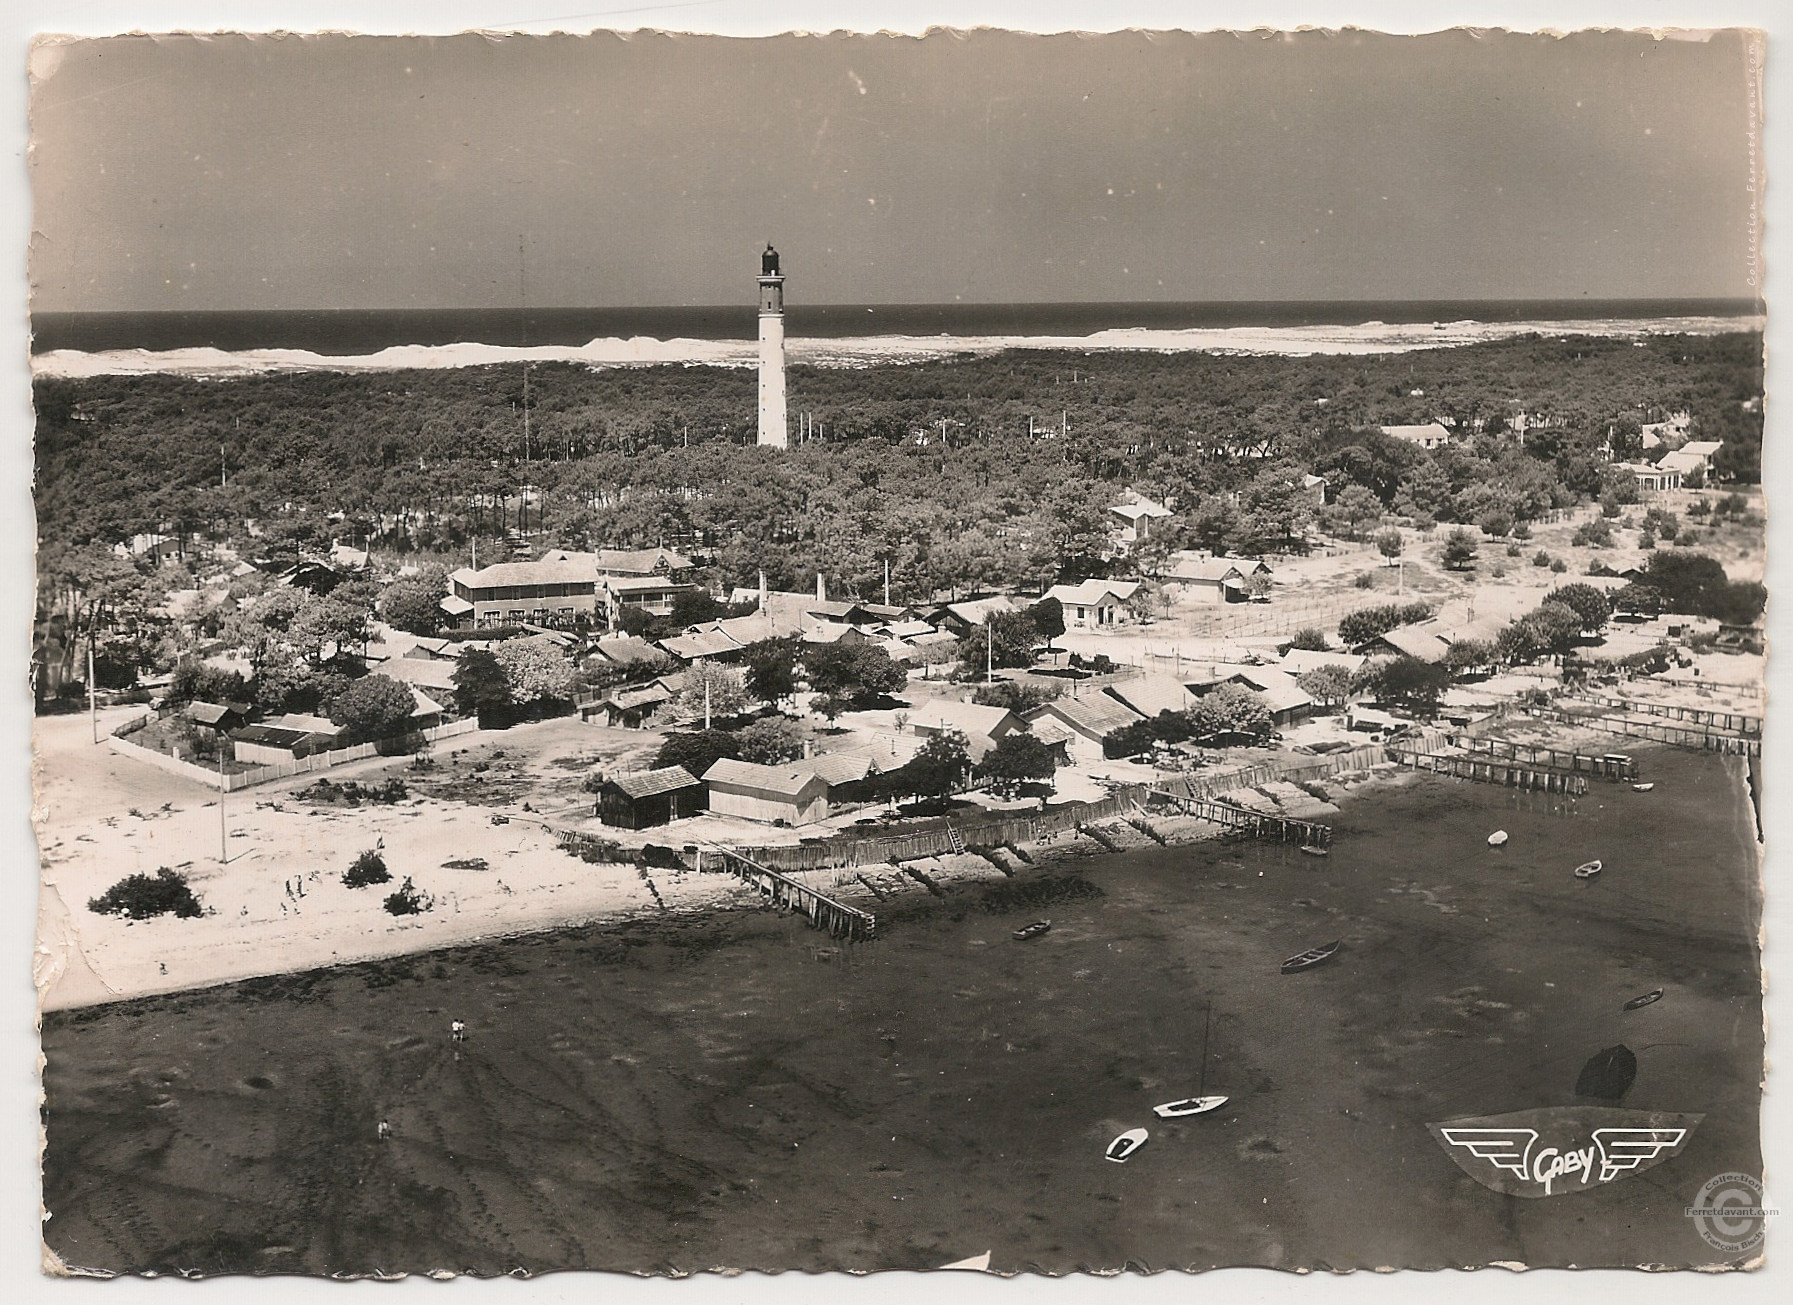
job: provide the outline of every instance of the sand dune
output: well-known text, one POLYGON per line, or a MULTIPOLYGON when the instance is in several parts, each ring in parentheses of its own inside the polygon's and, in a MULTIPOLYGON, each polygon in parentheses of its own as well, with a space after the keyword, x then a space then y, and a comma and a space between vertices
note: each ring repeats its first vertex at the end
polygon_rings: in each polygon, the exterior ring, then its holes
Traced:
MULTIPOLYGON (((1532 334, 1625 338, 1659 334, 1711 334, 1764 328, 1763 317, 1699 317, 1557 321, 1423 323, 1207 328, 1183 330, 1115 329, 1082 336, 872 336, 790 340, 787 353, 793 362, 830 367, 855 367, 1020 349, 1267 354, 1294 356, 1376 354, 1465 345, 1532 334)), ((87 352, 58 349, 33 356, 32 366, 37 375, 67 377, 151 373, 226 376, 269 372, 386 370, 465 367, 524 361, 576 362, 595 367, 690 364, 749 367, 757 361, 757 346, 752 340, 659 339, 640 337, 595 339, 582 346, 507 347, 474 343, 396 346, 363 355, 331 355, 296 349, 223 350, 212 348, 87 352)))

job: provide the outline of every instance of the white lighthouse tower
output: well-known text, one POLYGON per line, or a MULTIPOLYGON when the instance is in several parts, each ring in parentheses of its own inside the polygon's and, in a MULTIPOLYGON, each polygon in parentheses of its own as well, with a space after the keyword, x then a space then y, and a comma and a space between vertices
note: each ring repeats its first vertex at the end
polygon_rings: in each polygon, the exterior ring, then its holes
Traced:
POLYGON ((759 283, 759 377, 758 445, 783 449, 789 446, 785 373, 783 283, 777 251, 769 243, 761 257, 762 267, 759 283))

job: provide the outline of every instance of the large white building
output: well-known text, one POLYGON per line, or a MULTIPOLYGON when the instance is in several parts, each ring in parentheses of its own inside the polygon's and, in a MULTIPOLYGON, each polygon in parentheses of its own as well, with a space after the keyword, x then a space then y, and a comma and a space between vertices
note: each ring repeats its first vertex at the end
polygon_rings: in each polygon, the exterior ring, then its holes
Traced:
POLYGON ((757 443, 762 446, 789 448, 785 369, 783 283, 777 251, 769 243, 762 256, 762 270, 759 280, 759 347, 758 424, 757 443))

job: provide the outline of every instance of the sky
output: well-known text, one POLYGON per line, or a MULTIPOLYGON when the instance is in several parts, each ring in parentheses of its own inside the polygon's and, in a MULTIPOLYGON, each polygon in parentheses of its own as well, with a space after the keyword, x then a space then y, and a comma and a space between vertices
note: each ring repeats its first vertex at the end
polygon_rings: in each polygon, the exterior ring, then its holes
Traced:
POLYGON ((1378 36, 1364 33, 1052 36, 977 32, 905 36, 669 37, 121 37, 38 47, 32 62, 33 305, 46 311, 665 305, 751 302, 760 246, 778 244, 792 302, 845 303, 1292 299, 1486 299, 1752 296, 1751 85, 1742 35, 1662 41, 1635 34, 1378 36))

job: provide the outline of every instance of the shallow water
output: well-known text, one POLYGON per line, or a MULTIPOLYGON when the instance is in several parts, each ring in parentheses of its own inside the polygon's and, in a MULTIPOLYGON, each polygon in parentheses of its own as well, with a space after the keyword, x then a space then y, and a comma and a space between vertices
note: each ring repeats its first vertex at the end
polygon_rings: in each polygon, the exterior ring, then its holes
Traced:
POLYGON ((1654 793, 1598 784, 1584 799, 1543 798, 1428 777, 1347 797, 1327 860, 1275 845, 1207 843, 1061 864, 1035 892, 963 890, 899 913, 878 943, 845 947, 771 912, 588 930, 52 1016, 47 1022, 49 1244, 73 1263, 104 1268, 311 1271, 932 1267, 990 1249, 997 1270, 1137 1267, 1709 1263, 1716 1257, 1680 1212, 1707 1178, 1727 1169, 1760 1172, 1756 1114, 1762 1054, 1754 851, 1741 769, 1720 759, 1655 749, 1641 755, 1654 793), (1589 1054, 1622 1039, 1641 1066, 1625 1106, 1705 1113, 1685 1152, 1654 1170, 1584 1194, 1538 1202, 1499 1196, 1463 1175, 1426 1132, 1426 1122, 1573 1102, 1574 1077, 1589 1054), (1233 1098, 1210 1116, 1160 1122, 1149 1107, 1203 1090, 1233 1098), (1341 954, 1313 972, 1280 976, 1282 958, 1341 936, 1341 954), (1123 1167, 1102 1160, 1108 1139, 1142 1125, 1152 1140, 1123 1167), (1044 916, 1052 933, 1018 944, 1010 931, 1044 916), (1597 855, 1607 873, 1584 884, 1569 869, 1597 855), (1625 1014, 1623 1001, 1657 986, 1664 1000, 1625 1014), (449 1019, 466 1020, 470 1041, 450 1043, 449 1019))

